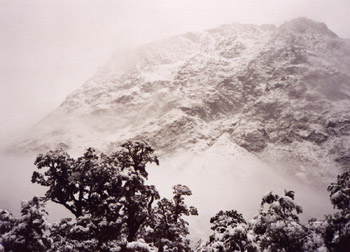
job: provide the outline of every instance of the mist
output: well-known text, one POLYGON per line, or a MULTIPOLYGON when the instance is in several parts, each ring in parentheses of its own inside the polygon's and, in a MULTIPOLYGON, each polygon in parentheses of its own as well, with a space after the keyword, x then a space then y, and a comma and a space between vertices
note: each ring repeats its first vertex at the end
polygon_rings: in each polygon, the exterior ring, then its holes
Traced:
MULTIPOLYGON (((200 154, 192 152, 179 152, 168 155, 160 155, 160 166, 153 164, 146 166, 150 176, 147 184, 155 185, 162 197, 172 198, 172 186, 179 184, 188 185, 194 194, 186 197, 186 204, 198 207, 199 215, 187 218, 192 239, 206 239, 210 234, 210 218, 221 210, 236 210, 242 214, 246 220, 250 220, 258 213, 262 197, 270 191, 282 196, 285 190, 292 190, 296 192, 296 203, 302 206, 304 211, 299 217, 304 224, 312 217, 323 219, 325 214, 333 213, 327 190, 327 182, 304 180, 291 175, 284 170, 282 166, 272 166, 261 161, 257 157, 236 145, 225 141, 224 137, 213 146, 200 154)), ((2 174, 0 178, 0 208, 9 209, 18 217, 20 212, 20 201, 29 200, 34 196, 43 197, 47 188, 31 183, 31 178, 33 171, 37 170, 34 162, 37 154, 33 153, 19 156, 14 154, 2 153, 0 159, 2 174)), ((49 214, 49 222, 57 221, 65 217, 72 217, 71 213, 59 204, 48 202, 46 208, 49 214)), ((75 153, 72 157, 78 157, 83 153, 75 153)), ((337 178, 328 178, 329 183, 337 178)))

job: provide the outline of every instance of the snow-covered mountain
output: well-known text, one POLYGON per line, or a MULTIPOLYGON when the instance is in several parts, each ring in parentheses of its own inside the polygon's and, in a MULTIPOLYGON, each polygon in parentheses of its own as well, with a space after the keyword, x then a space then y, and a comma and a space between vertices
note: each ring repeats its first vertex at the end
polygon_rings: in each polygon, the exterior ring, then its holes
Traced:
POLYGON ((299 17, 278 27, 271 25, 243 25, 239 24, 225 25, 198 33, 187 33, 145 45, 132 50, 119 52, 89 80, 65 99, 61 105, 38 124, 27 139, 12 147, 12 151, 44 151, 59 147, 74 150, 81 150, 91 146, 109 152, 122 142, 129 138, 145 139, 164 155, 186 151, 197 153, 217 152, 217 141, 224 138, 228 146, 237 146, 265 161, 279 164, 301 177, 327 177, 350 163, 350 41, 338 37, 323 24, 299 17))

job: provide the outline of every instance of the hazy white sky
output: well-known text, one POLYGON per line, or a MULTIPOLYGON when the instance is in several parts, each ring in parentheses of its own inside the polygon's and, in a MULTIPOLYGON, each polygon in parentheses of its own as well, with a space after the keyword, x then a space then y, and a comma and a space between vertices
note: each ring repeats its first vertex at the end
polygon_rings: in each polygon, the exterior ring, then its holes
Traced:
POLYGON ((0 0, 0 140, 11 135, 35 123, 61 103, 67 95, 95 73, 97 69, 105 63, 116 49, 127 46, 133 46, 179 33, 205 29, 226 23, 251 23, 258 24, 269 23, 278 25, 293 18, 303 16, 326 23, 328 27, 342 37, 350 38, 350 0, 344 0, 109 0, 56 0, 0 0))

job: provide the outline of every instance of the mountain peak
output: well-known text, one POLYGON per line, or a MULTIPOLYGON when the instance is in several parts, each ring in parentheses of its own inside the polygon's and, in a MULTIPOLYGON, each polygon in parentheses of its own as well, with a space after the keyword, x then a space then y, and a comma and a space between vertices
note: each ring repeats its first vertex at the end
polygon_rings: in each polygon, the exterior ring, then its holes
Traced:
POLYGON ((202 152, 213 146, 221 150, 230 141, 263 159, 292 164, 300 176, 328 176, 328 167, 341 167, 349 165, 349 156, 343 150, 350 150, 350 77, 349 72, 350 52, 343 39, 339 38, 323 24, 304 18, 298 18, 284 24, 280 27, 231 24, 198 33, 187 33, 116 54, 102 70, 67 98, 63 104, 40 123, 28 138, 12 148, 12 150, 43 150, 60 147, 79 151, 89 145, 108 152, 128 139, 144 139, 165 155, 185 151, 202 152), (311 167, 308 172, 304 167, 311 167))
POLYGON ((290 21, 286 22, 280 26, 280 30, 286 30, 301 34, 310 34, 315 33, 327 35, 331 37, 338 37, 335 33, 328 29, 327 25, 323 23, 314 21, 310 19, 304 17, 300 17, 300 18, 293 19, 290 21))

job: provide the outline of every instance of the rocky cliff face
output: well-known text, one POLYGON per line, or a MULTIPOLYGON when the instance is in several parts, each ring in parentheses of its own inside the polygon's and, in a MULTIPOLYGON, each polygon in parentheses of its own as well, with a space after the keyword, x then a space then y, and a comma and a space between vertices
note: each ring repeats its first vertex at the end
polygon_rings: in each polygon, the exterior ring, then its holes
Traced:
POLYGON ((350 42, 340 38, 324 25, 304 18, 299 18, 277 27, 270 25, 225 25, 199 33, 188 33, 153 43, 128 51, 116 53, 108 63, 92 78, 65 99, 62 105, 39 123, 29 138, 15 146, 13 150, 29 150, 40 151, 60 147, 77 150, 92 146, 108 152, 127 139, 135 138, 148 140, 159 151, 166 154, 186 150, 200 152, 212 147, 224 133, 231 141, 264 160, 286 164, 286 170, 293 166, 293 172, 301 176, 328 176, 332 169, 342 169, 350 164, 350 42))

